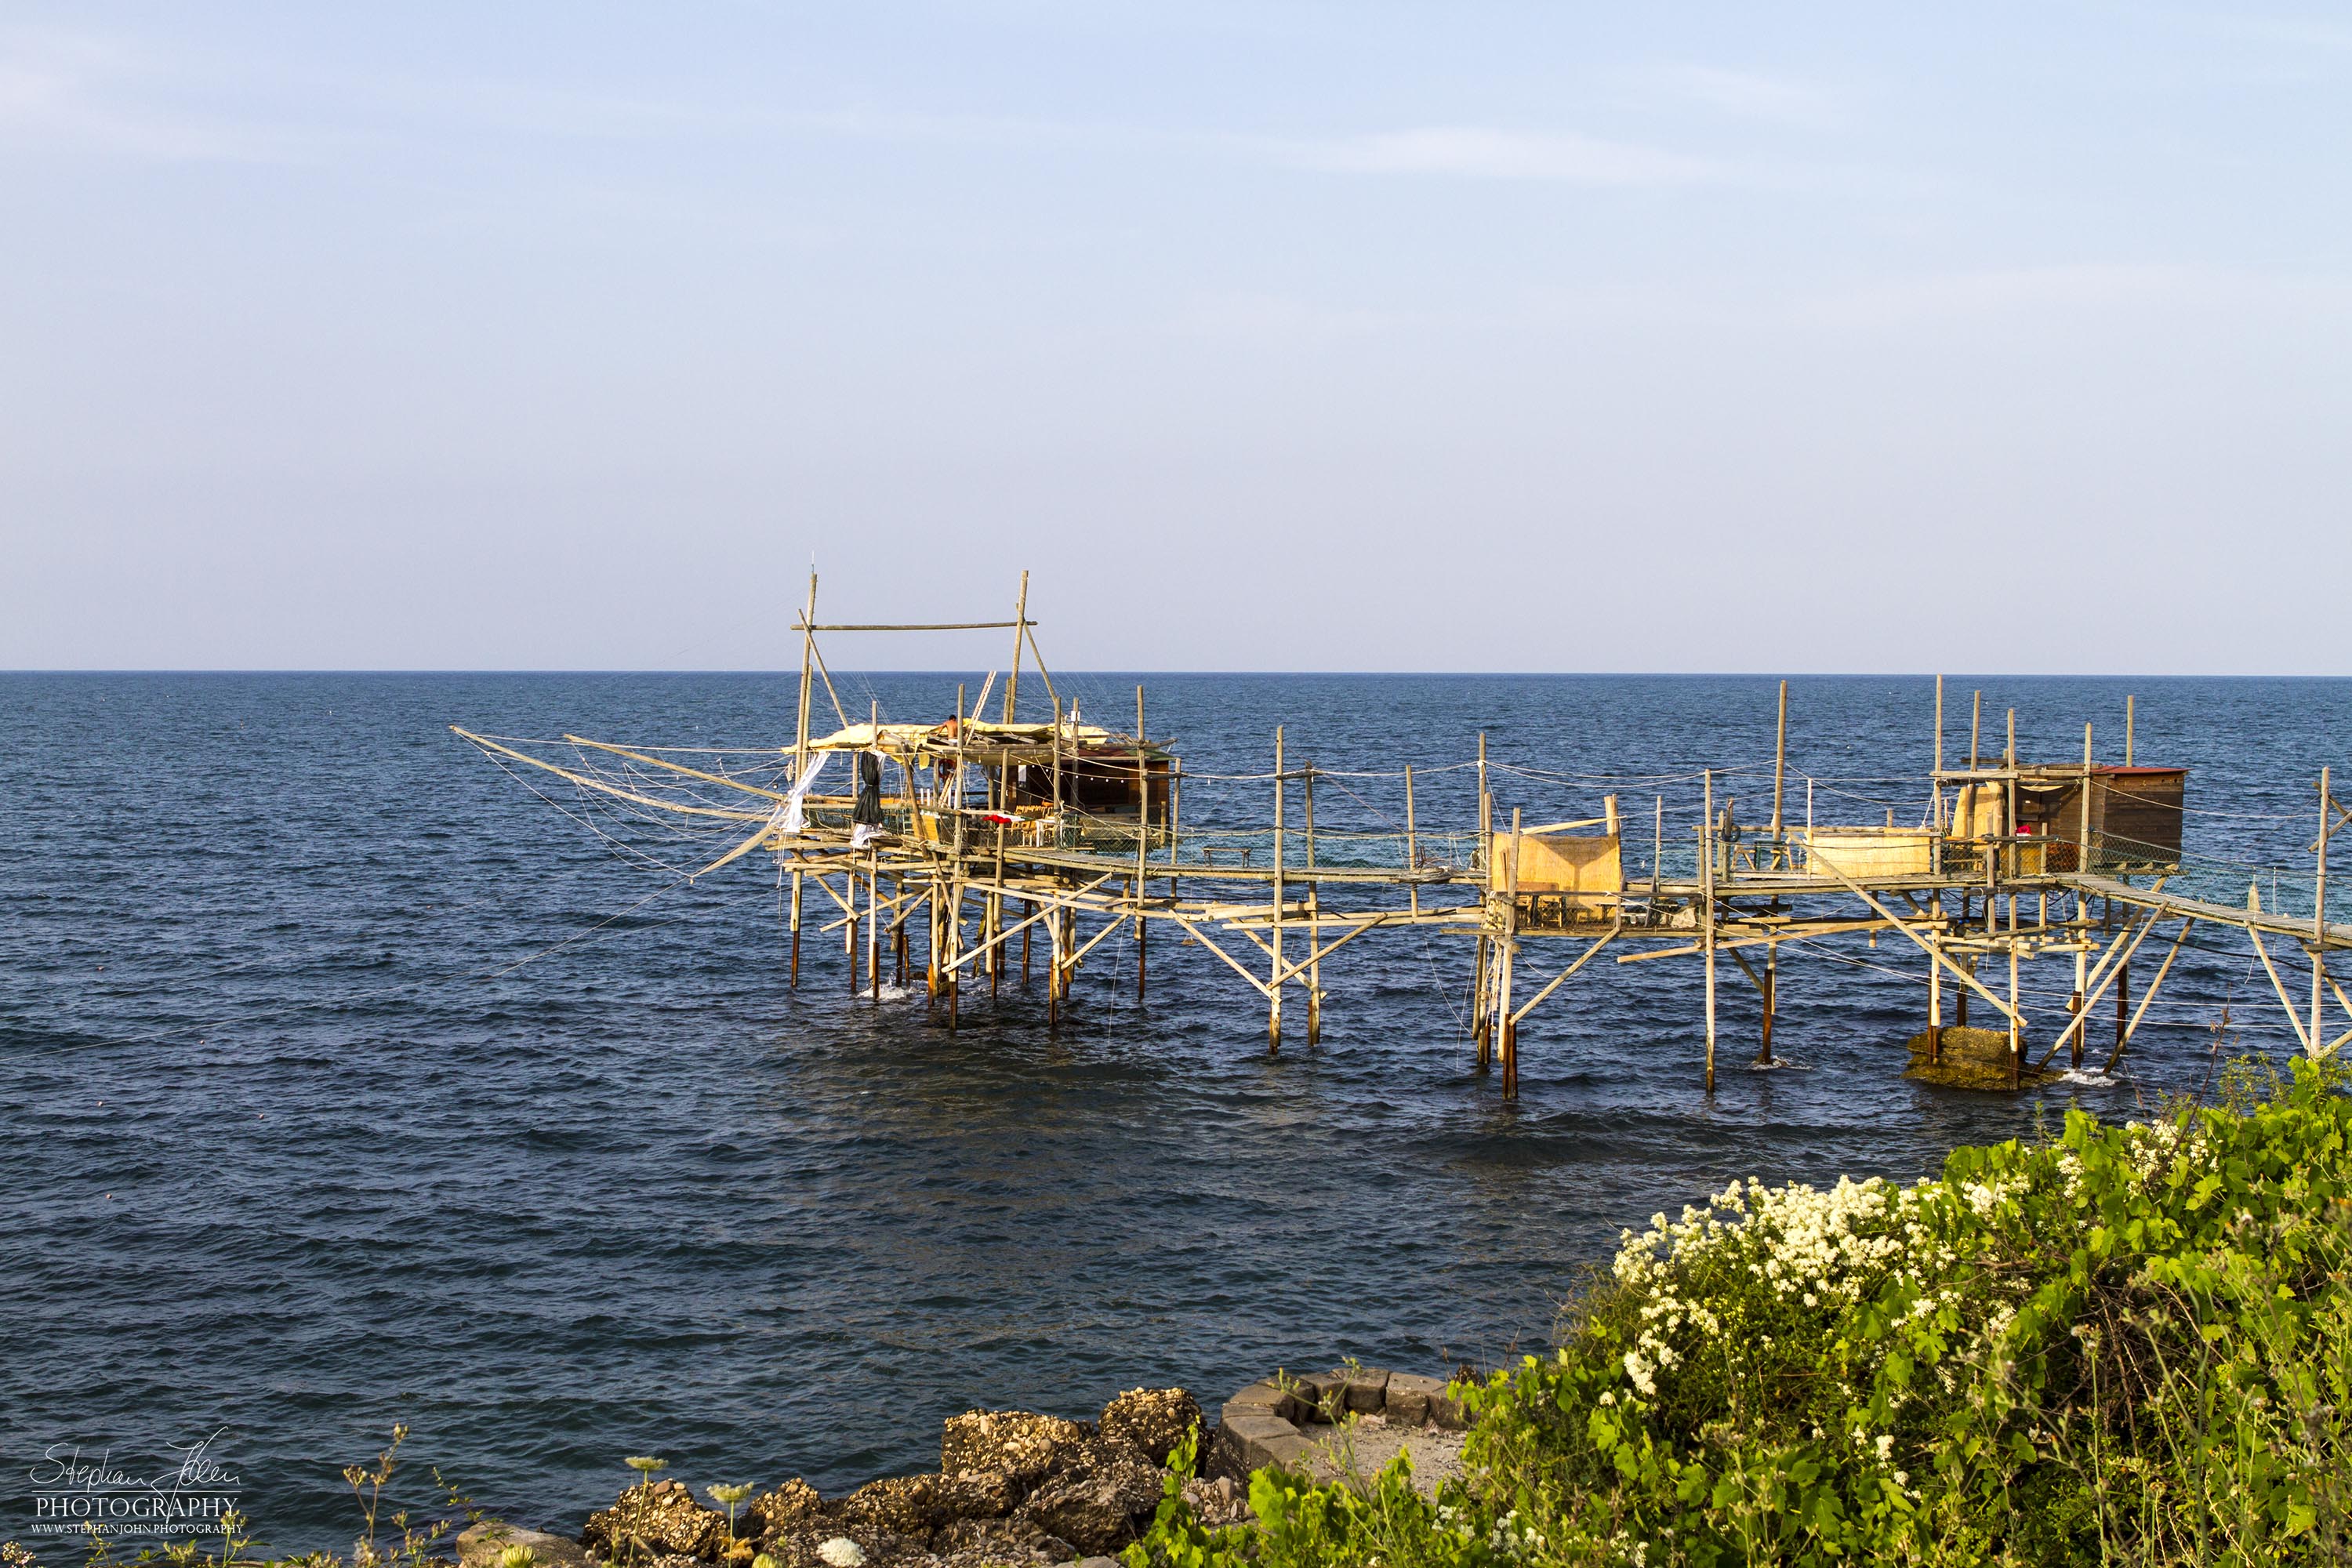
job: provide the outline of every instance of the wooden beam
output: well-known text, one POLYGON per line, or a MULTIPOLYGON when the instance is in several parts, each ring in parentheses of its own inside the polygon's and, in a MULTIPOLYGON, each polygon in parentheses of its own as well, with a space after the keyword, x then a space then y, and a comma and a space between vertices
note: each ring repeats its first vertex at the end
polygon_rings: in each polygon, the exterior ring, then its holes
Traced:
POLYGON ((2022 1019, 2008 1004, 1945 955, 1938 948, 1924 940, 1897 916, 1825 857, 1816 852, 1811 858, 1846 885, 1849 889, 1973 992, 1993 1005, 2011 1024, 2021 1027, 2022 1019))
POLYGON ((1522 1021, 1558 988, 1580 970, 1622 931, 1621 922, 1595 940, 1559 974, 1539 990, 1510 1016, 1513 1025, 1522 1021))
POLYGON ((2263 965, 2287 1016, 2298 1042, 2307 1056, 2317 1056, 2312 1037, 2306 1031, 2299 1010, 2289 999, 2263 942, 2262 932, 2250 925, 2247 929, 2263 965))

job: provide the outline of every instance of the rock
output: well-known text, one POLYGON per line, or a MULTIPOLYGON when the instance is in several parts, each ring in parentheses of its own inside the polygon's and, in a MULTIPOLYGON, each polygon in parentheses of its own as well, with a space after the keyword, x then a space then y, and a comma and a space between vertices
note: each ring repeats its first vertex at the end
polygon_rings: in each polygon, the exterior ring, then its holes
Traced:
POLYGON ((816 1550, 818 1557, 832 1568, 862 1568, 867 1560, 866 1551, 855 1542, 845 1537, 834 1537, 822 1542, 816 1550))
POLYGON ((929 1474, 875 1481, 849 1495, 839 1507, 842 1521, 923 1541, 938 1529, 952 1521, 995 1519, 1010 1513, 1021 1498, 1012 1477, 997 1470, 950 1475, 929 1474))
POLYGON ((880 1479, 856 1489, 841 1502, 838 1512, 841 1521, 898 1535, 927 1537, 937 1522, 936 1474, 880 1479))
POLYGON ((1325 1382, 1327 1408, 1332 1406, 1331 1392, 1335 1390, 1339 1394, 1336 1408, 1358 1414, 1372 1414, 1381 1412, 1385 1400, 1385 1392, 1391 1375, 1386 1370, 1354 1368, 1334 1369, 1325 1382))
POLYGON ((757 1540, 814 1518, 824 1507, 820 1493, 804 1480, 795 1478, 752 1500, 745 1510, 743 1533, 757 1540))
POLYGON ((1076 1568, 1121 1568, 1118 1560, 1108 1556, 1092 1556, 1080 1559, 1076 1568))
POLYGON ((1089 1435, 1081 1424, 1056 1417, 1024 1412, 992 1412, 973 1410, 946 1419, 941 1444, 941 1471, 948 1474, 999 1471, 1024 1484, 1039 1480, 1089 1435))
POLYGON ((1446 1384, 1436 1378, 1409 1373, 1391 1373, 1386 1389, 1384 1414, 1392 1421, 1410 1426, 1425 1425, 1431 1418, 1433 1401, 1444 1397, 1446 1384))
POLYGON ((1294 1423, 1304 1417, 1306 1407, 1296 1394, 1269 1382, 1260 1382, 1250 1385, 1238 1392, 1221 1407, 1220 1421, 1229 1421, 1239 1415, 1268 1415, 1294 1423))
POLYGON ((639 1553, 655 1556, 677 1555, 708 1561, 718 1556, 727 1539, 726 1515, 698 1504, 687 1486, 678 1480, 668 1480, 625 1489, 613 1508, 591 1514, 581 1538, 581 1545, 608 1560, 627 1552, 633 1538, 639 1553))
POLYGON ((1025 1558, 1066 1563, 1078 1555, 1074 1547, 1028 1521, 1019 1519, 955 1520, 934 1534, 933 1552, 949 1558, 968 1557, 980 1562, 995 1563, 1025 1558))
POLYGON ((1126 1443, 1146 1454, 1155 1465, 1164 1466, 1178 1445, 1188 1436, 1198 1437, 1202 1417, 1199 1405, 1190 1393, 1181 1388, 1156 1390, 1139 1388, 1119 1394, 1106 1405, 1097 1428, 1104 1438, 1126 1443))
POLYGON ((1017 1515, 1066 1542, 1084 1553, 1109 1552, 1127 1543, 1151 1517, 1162 1495, 1161 1472, 1128 1444, 1096 1437, 1087 1439, 1064 1454, 1060 1466, 1031 1493, 1017 1515))
POLYGON ((589 1556, 578 1542, 552 1534, 512 1526, 498 1521, 483 1521, 460 1532, 456 1539, 457 1558, 463 1568, 500 1568, 500 1558, 507 1550, 519 1547, 530 1549, 537 1568, 588 1568, 589 1556))

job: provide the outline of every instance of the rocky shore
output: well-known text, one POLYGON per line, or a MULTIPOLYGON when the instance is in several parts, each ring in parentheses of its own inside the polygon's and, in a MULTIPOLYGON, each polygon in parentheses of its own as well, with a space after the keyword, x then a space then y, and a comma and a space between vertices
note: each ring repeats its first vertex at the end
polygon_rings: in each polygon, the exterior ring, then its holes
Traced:
POLYGON ((1162 1497, 1166 1461, 1188 1436, 1195 1440, 1199 1474, 1184 1485, 1187 1500, 1205 1523, 1236 1522, 1246 1516, 1247 1476, 1269 1463, 1339 1477, 1374 1474, 1399 1451, 1409 1453, 1424 1490, 1457 1468, 1463 1411, 1443 1381, 1346 1366, 1320 1375, 1280 1375, 1244 1388, 1222 1405, 1213 1426, 1193 1395, 1182 1388, 1133 1390, 1117 1396, 1091 1421, 1020 1411, 967 1411, 943 1423, 938 1471, 877 1480, 833 1500, 798 1478, 740 1501, 733 1513, 708 1505, 683 1480, 655 1479, 658 1461, 639 1461, 647 1478, 592 1515, 576 1539, 486 1520, 457 1538, 462 1568, 585 1568, 606 1563, 656 1568, 957 1568, 1107 1559, 1148 1527, 1162 1497))

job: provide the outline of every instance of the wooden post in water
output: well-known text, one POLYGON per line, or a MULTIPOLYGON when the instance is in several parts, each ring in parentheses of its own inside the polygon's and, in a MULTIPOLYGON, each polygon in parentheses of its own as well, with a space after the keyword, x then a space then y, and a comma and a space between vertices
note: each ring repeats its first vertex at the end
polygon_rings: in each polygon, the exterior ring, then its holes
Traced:
POLYGON ((1717 1038, 1717 957, 1715 898, 1716 856, 1712 769, 1703 774, 1703 824, 1700 833, 1701 864, 1700 880, 1701 919, 1705 979, 1705 1089, 1710 1095, 1715 1089, 1715 1056, 1717 1038))
POLYGON ((1145 755, 1145 708, 1144 687, 1139 683, 1136 689, 1136 727, 1139 811, 1139 826, 1137 874, 1132 890, 1135 910, 1134 932, 1137 947, 1137 994, 1139 1003, 1146 994, 1147 924, 1143 912, 1150 830, 1150 808, 1149 769, 1145 755))
POLYGON ((1783 835, 1783 806, 1788 708, 1788 681, 1784 679, 1779 682, 1778 711, 1772 815, 1770 831, 1776 848, 1776 860, 1780 858, 1778 849, 1783 835))
MULTIPOLYGON (((1494 921, 1482 916, 1475 946, 1472 1031, 1476 1049, 1475 1068, 1482 1075, 1490 1069, 1494 1046, 1490 970, 1494 956, 1490 928, 1494 921)), ((1488 789, 1486 732, 1481 730, 1478 739, 1477 769, 1477 814, 1478 856, 1485 884, 1481 892, 1482 904, 1490 907, 1495 876, 1491 826, 1491 795, 1488 789)))
POLYGON ((2126 767, 2134 765, 2136 716, 2136 696, 2126 693, 2125 750, 2124 763, 2126 767))
POLYGON ((1969 751, 1969 766, 1972 772, 1979 766, 1981 711, 1981 689, 1978 689, 1972 694, 1972 712, 1969 751))
MULTIPOLYGON (((1942 964, 1937 959, 1943 942, 1943 934, 1940 926, 1929 931, 1929 990, 1927 1034, 1928 1059, 1931 1064, 1940 1062, 1940 1037, 1942 1026, 1942 964)), ((1941 897, 1939 893, 1937 902, 1938 916, 1942 913, 1941 897)))
MULTIPOLYGON (((818 577, 812 564, 803 625, 803 658, 800 681, 793 784, 796 789, 807 765, 811 705, 814 644, 814 616, 818 577)), ((796 849, 792 875, 790 985, 796 990, 799 979, 803 885, 803 855, 796 849)))
POLYGON ((1314 767, 1310 759, 1305 766, 1303 773, 1305 849, 1309 879, 1307 898, 1309 922, 1307 1039, 1310 1047, 1319 1044, 1321 990, 1319 981, 1319 883, 1313 876, 1317 862, 1314 820, 1314 767))
POLYGON ((2326 933, 2326 907, 2328 838, 2330 835, 2331 767, 2324 766, 2319 781, 2319 830, 2315 848, 2314 941, 2312 952, 2313 970, 2310 1039, 2310 1054, 2317 1056, 2323 1048, 2323 987, 2326 978, 2324 964, 2326 933))
POLYGON ((952 865, 950 874, 950 893, 946 912, 949 969, 947 975, 950 1032, 960 1026, 960 1000, 962 971, 956 962, 961 957, 961 908, 963 888, 961 879, 966 861, 967 832, 964 803, 967 785, 968 738, 970 724, 966 703, 967 688, 959 682, 957 702, 956 751, 952 794, 946 804, 953 810, 952 865))
POLYGON ((1506 921, 1498 963, 1496 1011, 1501 1020, 1502 1091, 1506 1100, 1517 1100, 1517 1022, 1513 1016, 1513 980, 1518 923, 1517 903, 1521 847, 1521 807, 1513 807, 1511 847, 1506 887, 1506 921))
MULTIPOLYGON (((1404 781, 1406 824, 1405 863, 1409 873, 1417 873, 1419 867, 1416 824, 1414 811, 1414 794, 1412 765, 1408 763, 1404 768, 1404 781)), ((1416 879, 1407 883, 1411 914, 1417 921, 1420 912, 1419 884, 1416 879)))
POLYGON ((1759 1052, 1756 1059, 1759 1065, 1769 1066, 1773 1064, 1772 1041, 1777 1005, 1777 942, 1767 942, 1760 989, 1762 1007, 1759 1052))
POLYGON ((1282 976, 1284 902, 1286 895, 1284 874, 1285 837, 1284 804, 1286 793, 1284 769, 1284 735, 1282 726, 1277 726, 1275 737, 1275 782, 1276 786, 1273 836, 1274 866, 1272 874, 1271 961, 1269 995, 1269 1054, 1278 1053, 1281 1031, 1282 976))

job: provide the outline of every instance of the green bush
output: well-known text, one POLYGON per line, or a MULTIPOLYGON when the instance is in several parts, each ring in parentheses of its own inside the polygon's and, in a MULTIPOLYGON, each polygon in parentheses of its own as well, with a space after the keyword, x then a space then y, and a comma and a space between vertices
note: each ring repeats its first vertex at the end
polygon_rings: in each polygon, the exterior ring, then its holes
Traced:
POLYGON ((2055 1140, 1956 1150, 1939 1180, 1769 1188, 1750 1181, 1624 1239, 1612 1271, 1563 1322, 1557 1352, 1496 1373, 1469 1394, 1477 1420, 1465 1450, 1466 1478, 1424 1502, 1400 1463, 1360 1490, 1269 1470, 1252 1479, 1255 1525, 1210 1532, 1194 1521, 1174 1484, 1133 1568, 1328 1564, 1995 1563, 2335 1563, 2352 1553, 2345 1443, 2352 1394, 2352 1106, 2335 1070, 2299 1063, 2290 1081, 2240 1068, 2218 1105, 2183 1106, 2154 1123, 2108 1126, 2074 1111, 2055 1140))

